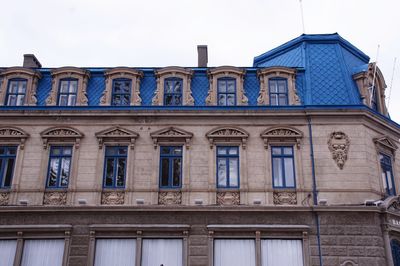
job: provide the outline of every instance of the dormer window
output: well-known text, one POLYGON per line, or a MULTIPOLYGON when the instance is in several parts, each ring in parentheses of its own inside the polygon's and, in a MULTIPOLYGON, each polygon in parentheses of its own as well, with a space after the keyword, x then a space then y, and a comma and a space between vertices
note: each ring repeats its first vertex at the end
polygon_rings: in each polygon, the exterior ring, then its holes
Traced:
POLYGON ((24 105, 26 95, 27 85, 27 80, 25 79, 13 79, 9 81, 6 99, 5 105, 10 106, 20 106, 24 105))
POLYGON ((178 106, 182 105, 182 79, 180 78, 166 78, 164 82, 164 105, 167 106, 178 106))
POLYGON ((58 95, 58 105, 61 106, 75 106, 76 104, 77 95, 78 87, 78 80, 74 79, 64 79, 60 81, 60 87, 58 95))
POLYGON ((113 82, 112 95, 112 99, 111 104, 114 106, 129 106, 131 101, 130 102, 131 96, 131 83, 132 83, 130 79, 114 79, 113 82))
POLYGON ((217 93, 218 103, 219 106, 232 106, 236 105, 236 80, 233 78, 219 78, 218 81, 218 86, 217 84, 218 89, 217 93))
POLYGON ((369 88, 370 88, 371 100, 370 98, 371 104, 371 108, 376 111, 379 111, 378 106, 378 102, 377 91, 376 86, 375 86, 371 84, 369 88))
POLYGON ((272 78, 268 80, 269 93, 270 105, 273 106, 283 106, 288 105, 288 96, 287 79, 281 78, 272 78))

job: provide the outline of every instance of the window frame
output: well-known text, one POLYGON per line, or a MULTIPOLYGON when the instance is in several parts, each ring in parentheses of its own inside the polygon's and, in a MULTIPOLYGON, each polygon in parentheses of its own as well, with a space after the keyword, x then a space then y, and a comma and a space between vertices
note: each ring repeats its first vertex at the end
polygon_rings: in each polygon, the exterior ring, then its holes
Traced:
POLYGON ((239 146, 227 146, 217 145, 215 151, 216 149, 216 184, 217 189, 240 189, 240 161, 239 146), (218 181, 219 179, 218 163, 219 159, 225 159, 226 163, 227 170, 226 175, 226 186, 220 186, 218 181), (230 183, 230 176, 229 165, 230 159, 237 159, 237 167, 236 172, 237 170, 237 186, 231 186, 230 183), (235 155, 230 155, 228 150, 227 149, 227 154, 223 155, 219 155, 218 153, 219 149, 223 149, 221 148, 229 149, 233 148, 237 151, 235 155))
POLYGON ((271 173, 273 188, 276 189, 296 189, 296 173, 295 158, 293 146, 284 145, 286 146, 271 145, 271 173), (283 177, 283 185, 281 186, 276 186, 275 184, 274 169, 274 160, 275 158, 279 158, 282 169, 283 177), (292 159, 293 171, 293 186, 287 186, 286 183, 285 166, 284 159, 286 158, 290 158, 292 159), (273 150, 278 148, 282 151, 280 155, 275 155, 273 154, 273 150), (291 155, 285 155, 284 153, 284 149, 286 148, 290 148, 291 150, 291 155))
POLYGON ((381 175, 385 173, 385 180, 382 178, 382 182, 386 181, 383 185, 383 189, 385 190, 385 195, 392 196, 396 196, 396 188, 394 176, 393 171, 393 160, 392 156, 386 154, 380 151, 379 156, 379 161, 381 177, 384 177, 381 175), (389 182, 387 174, 387 170, 389 170, 391 177, 390 177, 392 185, 392 189, 389 189, 389 182), (386 163, 381 159, 386 158, 390 163, 390 165, 386 163), (383 158, 380 157, 382 156, 383 158))
POLYGON ((272 106, 285 106, 289 105, 289 97, 288 86, 288 82, 287 78, 279 77, 273 77, 268 79, 268 85, 269 101, 269 105, 272 106), (285 92, 279 92, 278 82, 280 81, 284 81, 285 83, 285 92), (277 90, 277 92, 272 92, 271 89, 271 84, 272 82, 276 82, 277 90), (285 104, 280 105, 280 96, 283 95, 285 96, 285 104), (277 104, 272 104, 273 98, 272 100, 272 95, 276 95, 277 99, 277 104))
POLYGON ((14 145, 0 145, 0 148, 4 148, 6 150, 5 155, 0 155, 0 159, 2 159, 2 162, 0 166, 0 189, 10 189, 12 185, 15 169, 17 161, 18 146, 14 145), (10 159, 11 159, 14 158, 14 161, 11 172, 10 183, 8 187, 4 185, 6 177, 7 170, 5 166, 8 166, 9 160, 10 159), (11 148, 15 148, 15 154, 13 155, 7 155, 7 151, 11 148))
POLYGON ((164 79, 164 92, 163 97, 164 97, 163 101, 163 105, 166 106, 182 106, 183 104, 183 79, 178 77, 169 77, 164 79), (167 92, 167 82, 169 82, 173 81, 175 85, 178 81, 180 83, 180 87, 181 89, 180 93, 171 92, 167 92), (172 97, 174 100, 176 96, 180 96, 180 104, 167 104, 167 96, 172 96, 172 97))
POLYGON ((57 97, 57 106, 67 107, 71 107, 76 106, 78 98, 79 84, 79 80, 76 78, 64 78, 59 80, 59 85, 57 97), (61 89, 63 82, 67 82, 68 93, 63 92, 61 92, 61 89), (76 91, 71 93, 72 92, 69 92, 71 84, 71 82, 76 82, 76 91), (67 96, 67 105, 61 105, 61 97, 63 96, 67 96), (75 100, 73 104, 69 104, 69 97, 74 95, 75 96, 75 100))
POLYGON ((183 160, 184 162, 183 154, 183 150, 184 150, 183 146, 175 146, 177 145, 171 146, 161 145, 160 148, 159 179, 159 188, 162 189, 178 189, 182 188, 183 178, 183 160), (180 175, 179 186, 174 186, 173 183, 173 166, 172 168, 174 159, 178 159, 176 158, 180 158, 180 175), (167 158, 168 160, 168 183, 167 187, 162 185, 163 171, 163 167, 162 160, 164 159, 167 158), (171 150, 175 148, 180 148, 181 150, 181 154, 179 155, 175 155, 171 152, 167 155, 163 155, 162 152, 163 148, 167 148, 171 150))
POLYGON ((232 77, 223 77, 217 79, 217 105, 220 106, 236 106, 237 104, 237 90, 236 79, 232 77), (234 91, 233 93, 229 92, 228 91, 228 81, 233 81, 234 83, 234 91), (225 82, 226 86, 226 91, 224 92, 220 92, 220 84, 223 82, 225 82), (232 95, 232 93, 234 97, 234 101, 233 104, 229 105, 228 102, 228 95, 232 95), (220 104, 219 97, 220 99, 220 95, 225 95, 225 104, 220 104))
MULTIPOLYGON (((24 106, 26 100, 24 99, 27 97, 28 81, 26 78, 13 78, 8 80, 7 90, 5 100, 4 106, 24 106), (18 92, 18 87, 20 86, 17 86, 17 93, 11 93, 10 91, 10 87, 12 82, 17 82, 18 85, 20 82, 24 82, 25 84, 25 91, 23 94, 18 92), (9 103, 9 99, 10 95, 14 95, 18 98, 19 95, 23 95, 22 104, 20 105, 16 104, 14 105, 10 105, 9 103)), ((16 102, 17 104, 17 101, 16 102)))
POLYGON ((126 78, 116 78, 112 80, 112 84, 111 101, 111 106, 129 106, 131 105, 132 89, 132 79, 126 78), (127 93, 116 93, 115 90, 115 83, 118 82, 129 82, 129 92, 127 93), (128 95, 128 102, 125 104, 117 104, 116 105, 114 97, 117 95, 122 96, 128 95))
POLYGON ((51 145, 49 151, 49 156, 47 172, 46 179, 46 186, 45 184, 46 189, 68 189, 70 182, 71 176, 71 172, 73 160, 73 154, 74 150, 72 145, 51 145), (50 172, 51 160, 55 158, 59 159, 58 160, 59 166, 56 178, 56 185, 54 186, 49 186, 50 176, 50 172), (68 183, 66 186, 62 186, 61 183, 61 176, 60 178, 62 165, 61 163, 63 159, 68 158, 69 158, 70 163, 68 171, 68 183), (53 149, 58 149, 56 148, 61 148, 61 156, 53 155, 52 154, 53 149), (64 155, 64 149, 65 149, 68 148, 72 151, 70 155, 64 155))
POLYGON ((104 156, 103 177, 103 183, 102 185, 103 189, 125 189, 126 185, 127 176, 128 160, 128 146, 124 145, 107 145, 104 150, 104 156), (107 159, 109 159, 112 158, 113 160, 113 169, 114 167, 113 174, 113 185, 111 186, 107 186, 106 183, 107 163, 107 159), (117 185, 117 180, 118 162, 120 158, 125 159, 125 163, 123 179, 123 183, 122 187, 117 185), (110 149, 119 149, 121 148, 125 148, 125 155, 107 155, 107 150, 110 149))

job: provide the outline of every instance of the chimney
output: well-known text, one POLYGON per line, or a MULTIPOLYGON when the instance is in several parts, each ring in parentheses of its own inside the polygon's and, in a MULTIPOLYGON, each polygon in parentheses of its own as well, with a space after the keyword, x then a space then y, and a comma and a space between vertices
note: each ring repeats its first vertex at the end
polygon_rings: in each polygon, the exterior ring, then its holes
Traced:
POLYGON ((42 66, 39 61, 35 56, 34 54, 24 54, 24 56, 23 67, 28 68, 41 68, 42 66))
POLYGON ((198 56, 198 67, 207 67, 208 60, 208 56, 207 45, 199 45, 197 46, 198 56))

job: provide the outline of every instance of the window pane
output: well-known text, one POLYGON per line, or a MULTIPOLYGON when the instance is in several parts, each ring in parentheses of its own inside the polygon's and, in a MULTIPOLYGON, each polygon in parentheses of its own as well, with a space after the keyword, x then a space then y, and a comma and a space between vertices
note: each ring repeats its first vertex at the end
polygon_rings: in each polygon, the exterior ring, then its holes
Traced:
POLYGON ((69 182, 70 163, 71 162, 70 158, 62 158, 61 166, 60 181, 60 186, 65 187, 67 187, 69 182))
POLYGON ((52 158, 50 162, 50 166, 48 178, 48 187, 52 187, 57 186, 57 177, 59 166, 59 159, 57 158, 52 158))
POLYGON ((229 185, 232 187, 237 187, 238 185, 238 159, 236 158, 230 158, 229 161, 229 185))
POLYGON ((181 105, 182 101, 181 99, 182 99, 181 95, 174 95, 173 100, 173 105, 181 105))
POLYGON ((96 241, 95 262, 95 266, 109 266, 113 265, 124 266, 131 266, 135 265, 136 255, 136 239, 98 239, 96 241))
POLYGON ((227 148, 223 147, 218 147, 217 153, 219 154, 217 155, 223 155, 227 154, 227 148))
POLYGON ((224 81, 218 81, 218 92, 221 93, 225 93, 227 91, 226 86, 226 82, 224 81))
POLYGON ((7 105, 11 106, 15 106, 17 101, 16 95, 9 95, 8 101, 7 105))
POLYGON ((273 173, 274 187, 282 187, 283 185, 283 171, 281 163, 281 159, 279 158, 273 158, 273 173))
POLYGON ((65 240, 61 239, 57 239, 53 240, 25 240, 24 244, 22 260, 21 266, 61 266, 63 257, 64 249, 64 244, 65 240))
POLYGON ((181 87, 181 83, 180 81, 176 81, 174 87, 174 92, 177 93, 181 93, 182 89, 181 87))
POLYGON ((72 153, 72 148, 70 147, 64 147, 63 150, 63 154, 66 155, 71 155, 72 153))
POLYGON ((68 91, 68 81, 61 81, 60 93, 67 93, 68 91))
POLYGON ((271 94, 270 97, 270 101, 271 105, 276 106, 278 105, 278 95, 276 94, 271 94))
POLYGON ((56 156, 61 155, 61 150, 63 149, 59 148, 53 147, 51 149, 51 154, 52 156, 56 156))
POLYGON ((278 92, 282 93, 286 93, 286 81, 284 80, 279 80, 278 83, 278 92))
POLYGON ((126 155, 127 153, 127 148, 125 147, 122 147, 118 148, 118 154, 121 155, 126 155))
POLYGON ((227 94, 227 104, 228 106, 232 106, 235 105, 235 95, 233 94, 227 94))
POLYGON ((26 81, 20 81, 19 84, 18 93, 23 94, 26 92, 26 81))
POLYGON ((68 100, 68 106, 74 106, 76 102, 76 95, 69 95, 68 100))
POLYGON ((21 106, 25 103, 24 102, 25 95, 18 95, 16 100, 16 104, 17 106, 21 106))
POLYGON ((0 147, 0 155, 4 155, 6 152, 6 148, 4 147, 0 147))
POLYGON ((173 91, 173 81, 169 81, 167 80, 165 84, 165 93, 172 93, 173 91))
POLYGON ((113 186, 114 170, 114 159, 112 158, 107 158, 106 163, 106 176, 105 185, 106 187, 111 186, 113 186))
POLYGON ((231 147, 233 148, 229 148, 229 155, 237 155, 238 149, 235 147, 231 147))
POLYGON ((130 104, 130 95, 122 95, 121 100, 121 105, 125 105, 125 106, 130 104))
POLYGON ((302 240, 279 240, 275 239, 273 240, 261 240, 261 260, 262 266, 281 266, 285 265, 290 266, 303 266, 302 240))
MULTIPOLYGON (((240 240, 236 239, 232 240, 225 239, 221 240, 214 240, 214 266, 256 266, 255 249, 255 241, 246 239, 240 240)), ((283 264, 279 266, 288 266, 290 264, 283 264)))
POLYGON ((141 266, 157 266, 161 265, 168 266, 182 266, 183 255, 182 252, 183 248, 183 244, 181 239, 144 239, 142 247, 142 261, 141 266))
POLYGON ((72 80, 71 82, 70 80, 69 92, 71 93, 75 93, 77 92, 78 82, 76 80, 72 80))
POLYGON ((166 95, 165 98, 165 105, 169 106, 173 105, 174 100, 172 95, 166 95))
POLYGON ((219 158, 217 163, 218 179, 218 186, 224 187, 227 186, 227 170, 226 159, 224 158, 219 158))
POLYGON ((227 105, 226 104, 226 94, 218 94, 218 105, 223 106, 227 105))
POLYGON ((279 105, 287 105, 287 96, 285 95, 281 95, 283 94, 279 95, 279 105))
POLYGON ((17 93, 18 91, 18 82, 16 81, 11 81, 9 87, 9 93, 17 93))
POLYGON ((161 170, 161 186, 164 187, 168 186, 169 170, 169 159, 167 158, 163 158, 161 162, 162 169, 161 170))
POLYGON ((391 171, 390 170, 386 170, 386 175, 388 182, 388 189, 391 190, 393 188, 392 179, 391 171))
POLYGON ((117 172, 118 170, 117 177, 117 186, 119 187, 123 187, 125 185, 125 181, 126 163, 126 159, 124 158, 120 158, 118 159, 118 163, 117 172))
POLYGON ((174 148, 173 150, 173 154, 176 155, 181 155, 182 153, 182 148, 180 147, 178 148, 174 148))
POLYGON ((181 158, 177 158, 173 159, 173 184, 171 184, 175 187, 180 186, 181 182, 181 158))
POLYGON ((8 147, 8 151, 7 154, 10 155, 16 155, 16 152, 17 148, 15 147, 8 147))
POLYGON ((62 106, 67 106, 68 102, 68 95, 60 95, 59 105, 60 104, 62 106))
POLYGON ((235 81, 233 80, 228 80, 227 83, 227 92, 233 93, 231 92, 235 93, 235 81))
POLYGON ((5 168, 6 170, 3 183, 4 183, 3 186, 5 187, 9 187, 11 186, 11 182, 13 174, 13 172, 15 160, 14 158, 9 158, 6 162, 6 166, 5 168))
POLYGON ((275 155, 281 155, 281 153, 282 149, 279 147, 273 147, 272 150, 272 154, 275 155))
POLYGON ((285 175, 286 187, 295 187, 294 174, 294 168, 293 159, 291 158, 284 158, 285 175))
POLYGON ((292 155, 293 151, 294 150, 290 147, 285 147, 284 149, 283 147, 284 154, 287 155, 292 155))
POLYGON ((382 171, 381 176, 382 174, 382 181, 385 192, 387 190, 387 186, 386 173, 385 171, 382 171))
POLYGON ((0 265, 5 266, 13 266, 14 264, 14 260, 16 252, 17 241, 15 240, 0 240, 0 257, 1 263, 0 265))
POLYGON ((165 155, 163 154, 168 155, 170 152, 170 147, 161 147, 161 154, 162 154, 165 155))
POLYGON ((278 92, 277 83, 276 81, 272 80, 270 80, 269 85, 270 93, 274 93, 278 92))

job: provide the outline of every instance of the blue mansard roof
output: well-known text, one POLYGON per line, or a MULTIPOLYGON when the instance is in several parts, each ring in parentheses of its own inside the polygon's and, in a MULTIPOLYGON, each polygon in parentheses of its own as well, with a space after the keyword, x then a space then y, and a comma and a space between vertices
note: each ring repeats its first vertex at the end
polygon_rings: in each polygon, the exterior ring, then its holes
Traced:
MULTIPOLYGON (((302 35, 272 50, 254 58, 254 67, 245 67, 246 73, 244 79, 244 90, 247 97, 249 106, 256 106, 260 88, 256 70, 263 68, 279 66, 297 69, 296 80, 296 86, 302 105, 321 105, 325 106, 332 105, 361 105, 362 103, 359 92, 352 77, 353 74, 363 71, 368 67, 369 57, 351 44, 336 34, 312 35, 302 35)), ((104 72, 109 68, 83 68, 90 72, 90 78, 88 82, 87 93, 89 106, 99 106, 101 96, 105 87, 105 81, 104 72)), ((195 102, 195 106, 206 106, 205 102, 209 89, 208 68, 191 68, 194 72, 191 83, 192 94, 195 102)), ((140 95, 142 99, 142 106, 151 106, 156 86, 155 68, 134 68, 144 73, 140 86, 140 95)), ((52 68, 40 68, 41 78, 38 83, 37 96, 37 106, 46 106, 46 99, 50 93, 52 80, 51 75, 52 68)))

